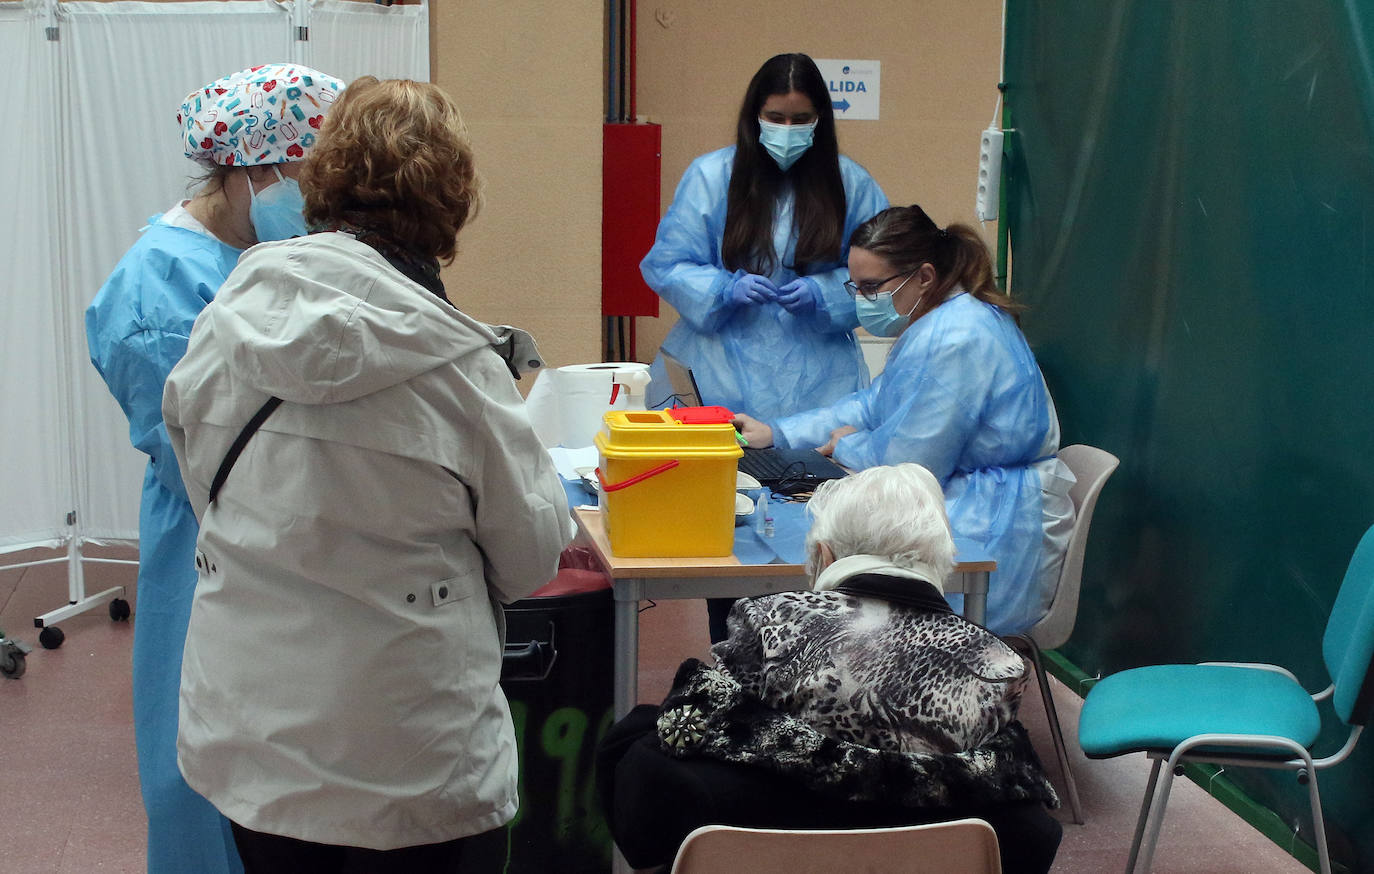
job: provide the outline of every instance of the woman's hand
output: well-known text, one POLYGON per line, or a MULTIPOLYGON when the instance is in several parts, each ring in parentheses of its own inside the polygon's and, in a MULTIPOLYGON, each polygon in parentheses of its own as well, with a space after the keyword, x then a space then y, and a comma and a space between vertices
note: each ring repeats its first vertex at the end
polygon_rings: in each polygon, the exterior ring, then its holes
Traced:
POLYGON ((819 297, 819 286, 810 278, 800 277, 778 288, 776 299, 781 306, 795 316, 805 316, 815 311, 819 297))
POLYGON ((858 432, 857 427, 846 425, 835 429, 831 432, 829 441, 824 445, 816 449, 819 453, 828 457, 832 455, 839 440, 843 437, 858 432))
POLYGON ((773 435, 771 427, 743 413, 737 413, 732 422, 750 448, 765 448, 773 445, 773 435))
POLYGON ((734 281, 728 293, 730 302, 736 305, 758 305, 772 301, 776 299, 778 291, 771 281, 766 277, 754 274, 745 274, 734 281))

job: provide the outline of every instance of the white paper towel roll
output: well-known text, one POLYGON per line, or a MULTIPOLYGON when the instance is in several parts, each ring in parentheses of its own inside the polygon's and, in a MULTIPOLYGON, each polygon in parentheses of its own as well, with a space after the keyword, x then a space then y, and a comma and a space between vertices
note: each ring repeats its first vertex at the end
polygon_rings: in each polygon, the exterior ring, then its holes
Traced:
POLYGON ((561 445, 570 448, 590 446, 601 427, 605 411, 627 408, 625 393, 621 392, 614 404, 610 402, 614 371, 632 369, 648 370, 648 365, 634 362, 608 362, 604 363, 569 365, 541 372, 526 401, 527 409, 537 434, 546 447, 561 445))
POLYGON ((560 430, 556 384, 557 380, 556 371, 551 368, 544 368, 539 371, 525 401, 526 413, 541 444, 546 448, 558 447, 560 440, 560 430))
POLYGON ((610 401, 614 372, 618 370, 639 369, 647 371, 648 365, 632 362, 608 362, 606 363, 570 365, 558 368, 556 373, 561 445, 572 448, 593 445, 595 435, 602 427, 604 414, 610 410, 627 408, 627 400, 623 391, 612 405, 610 401))

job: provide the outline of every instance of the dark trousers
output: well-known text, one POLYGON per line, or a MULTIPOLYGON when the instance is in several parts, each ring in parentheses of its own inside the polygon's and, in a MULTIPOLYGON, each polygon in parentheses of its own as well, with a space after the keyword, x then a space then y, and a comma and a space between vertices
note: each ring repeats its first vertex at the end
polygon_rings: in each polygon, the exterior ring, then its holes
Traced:
POLYGON ((597 789, 612 835, 629 864, 638 869, 671 863, 682 840, 695 828, 708 824, 795 829, 892 827, 975 817, 987 820, 997 834, 1004 874, 1045 874, 1053 864, 1063 829, 1039 801, 965 805, 947 808, 902 808, 870 802, 851 802, 828 798, 789 778, 764 769, 701 758, 678 760, 659 751, 653 731, 657 708, 642 704, 610 729, 597 750, 597 789))
POLYGON ((725 640, 728 636, 727 625, 726 621, 730 611, 738 599, 732 598, 709 598, 707 602, 710 639, 712 644, 725 640))
POLYGON ((506 865, 508 832, 504 827, 476 835, 446 842, 387 850, 380 850, 314 843, 293 838, 257 832, 231 822, 234 837, 246 874, 413 874, 500 874, 506 865))

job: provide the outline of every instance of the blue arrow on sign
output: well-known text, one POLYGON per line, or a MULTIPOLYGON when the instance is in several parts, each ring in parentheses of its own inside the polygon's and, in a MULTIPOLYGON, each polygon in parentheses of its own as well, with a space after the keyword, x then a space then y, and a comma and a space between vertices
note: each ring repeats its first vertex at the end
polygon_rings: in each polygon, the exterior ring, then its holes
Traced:
POLYGON ((840 112, 846 111, 851 105, 846 98, 837 103, 833 103, 833 107, 840 112))

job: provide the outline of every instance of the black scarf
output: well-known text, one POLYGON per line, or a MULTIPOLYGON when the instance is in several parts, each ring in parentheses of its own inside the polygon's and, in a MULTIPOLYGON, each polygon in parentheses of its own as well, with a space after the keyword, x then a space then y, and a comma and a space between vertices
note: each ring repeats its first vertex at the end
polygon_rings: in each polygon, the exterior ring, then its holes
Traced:
POLYGON ((953 611, 938 589, 927 581, 878 573, 863 573, 847 578, 833 590, 858 597, 876 598, 900 605, 935 613, 952 613, 953 611))
POLYGON ((437 258, 421 255, 380 233, 348 224, 341 224, 337 230, 350 234, 379 253, 397 270, 451 306, 452 302, 447 297, 440 276, 440 266, 437 258))

